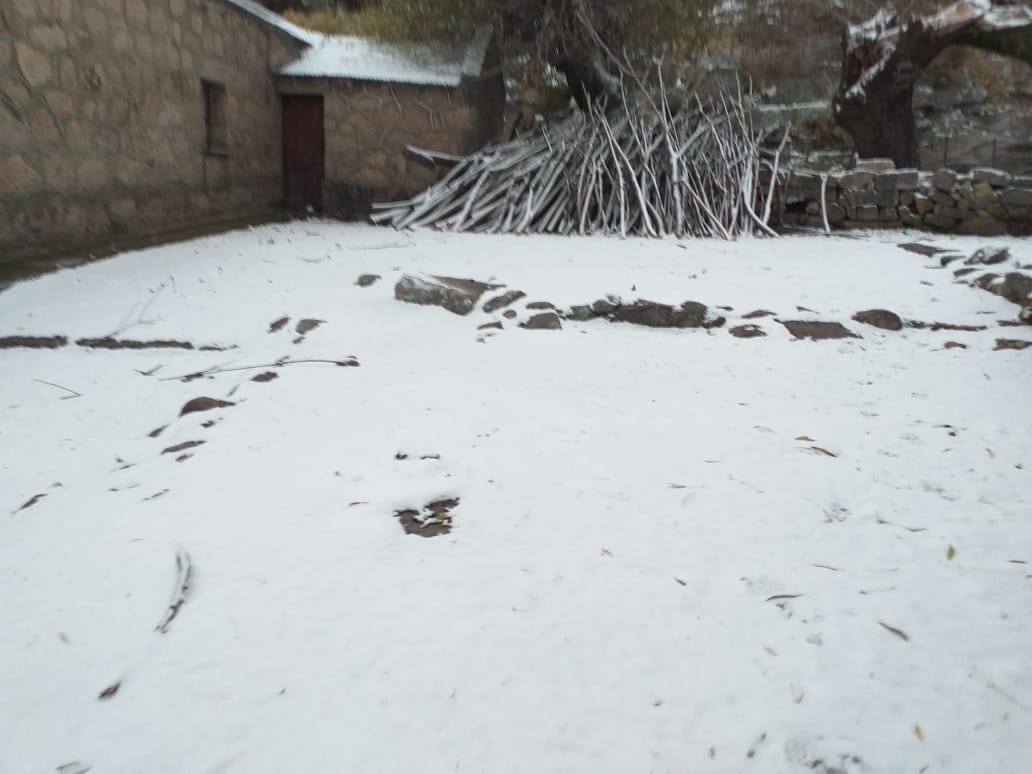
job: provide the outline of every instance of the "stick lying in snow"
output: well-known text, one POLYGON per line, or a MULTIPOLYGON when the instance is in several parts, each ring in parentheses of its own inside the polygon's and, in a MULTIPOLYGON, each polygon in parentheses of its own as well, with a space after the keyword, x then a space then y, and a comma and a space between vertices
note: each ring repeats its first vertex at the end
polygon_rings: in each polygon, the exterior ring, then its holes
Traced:
POLYGON ((209 375, 239 371, 280 367, 290 365, 312 363, 332 364, 341 367, 356 367, 361 364, 352 356, 346 356, 346 358, 339 360, 312 358, 295 360, 281 360, 274 363, 247 366, 227 367, 217 367, 178 376, 160 378, 159 381, 167 381, 191 378, 196 378, 209 375))
POLYGON ((185 603, 190 587, 193 567, 189 555, 181 547, 176 550, 176 579, 172 597, 168 609, 155 629, 158 633, 166 633, 170 624, 177 617, 180 607, 185 603))

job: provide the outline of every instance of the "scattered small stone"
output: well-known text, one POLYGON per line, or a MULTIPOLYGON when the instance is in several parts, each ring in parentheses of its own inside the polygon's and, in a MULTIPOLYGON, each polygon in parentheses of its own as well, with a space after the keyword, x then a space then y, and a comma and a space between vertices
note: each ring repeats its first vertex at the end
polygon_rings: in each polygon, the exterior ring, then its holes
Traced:
POLYGON ((794 321, 776 320, 788 330, 791 335, 797 339, 825 340, 830 339, 861 338, 838 322, 816 321, 794 321))
POLYGON ((68 345, 68 338, 64 336, 37 337, 33 336, 8 336, 6 337, 0 337, 0 349, 24 348, 37 349, 56 349, 68 345))
POLYGON ((816 314, 815 310, 813 310, 807 307, 803 306, 799 306, 797 305, 796 309, 800 312, 807 312, 816 314))
POLYGON ((1025 305, 1029 303, 1032 296, 1032 276, 1017 272, 1009 272, 1002 276, 991 273, 987 273, 974 280, 977 286, 1016 304, 1025 305))
POLYGON ((767 336, 766 332, 760 326, 752 324, 747 324, 730 328, 729 333, 733 336, 739 338, 750 338, 763 337, 767 336))
POLYGON ((759 309, 761 310, 755 310, 747 314, 743 315, 743 319, 756 319, 769 316, 773 316, 776 314, 774 312, 767 310, 759 309))
POLYGON ((526 309, 531 310, 554 310, 557 308, 549 302, 540 301, 538 302, 531 302, 526 305, 526 309))
POLYGON ((858 322, 882 329, 892 331, 898 331, 903 329, 903 321, 897 314, 889 310, 883 309, 870 309, 860 311, 853 315, 852 319, 858 322))
POLYGON ((940 257, 940 265, 945 268, 951 263, 952 263, 963 258, 963 255, 954 253, 944 255, 940 257))
POLYGON ((236 403, 204 396, 192 399, 181 408, 180 417, 190 413, 206 411, 219 408, 234 406, 236 403))
POLYGON ((319 327, 325 320, 314 319, 310 318, 306 318, 299 321, 296 326, 295 331, 302 336, 319 327))
POLYGON ((209 429, 213 427, 217 424, 217 420, 207 420, 201 423, 201 428, 209 429))
POLYGON ((955 277, 960 278, 972 273, 978 270, 970 266, 969 268, 964 268, 958 269, 953 272, 955 277))
POLYGON ((182 462, 193 457, 193 455, 188 453, 189 454, 183 454, 175 458, 175 462, 182 462))
POLYGON ((502 330, 504 326, 500 321, 497 321, 486 323, 478 326, 478 330, 502 330))
POLYGON ((493 312, 508 306, 525 297, 525 293, 518 290, 511 290, 488 300, 483 306, 483 311, 487 313, 493 312))
POLYGON ((285 316, 276 320, 270 324, 268 333, 273 333, 278 331, 285 327, 289 323, 290 318, 285 316))
POLYGON ((168 447, 162 450, 162 454, 176 453, 199 446, 207 442, 199 439, 195 441, 189 441, 168 447))
POLYGON ((48 495, 45 493, 41 493, 33 496, 27 501, 20 506, 14 513, 24 510, 36 504, 42 499, 48 495))
POLYGON ((166 425, 157 428, 149 433, 148 432, 148 437, 155 438, 159 437, 164 430, 167 429, 168 425, 166 425))
POLYGON ((947 341, 944 345, 944 349, 952 349, 956 348, 967 349, 967 345, 960 342, 952 341, 947 341))
POLYGON ((560 317, 554 312, 543 312, 530 317, 522 327, 531 330, 558 330, 562 328, 560 317))
POLYGON ((508 310, 503 313, 503 317, 507 319, 513 319, 517 317, 517 312, 514 310, 508 310))
POLYGON ((1022 350, 1032 346, 1032 341, 1026 340, 1009 339, 1003 338, 998 338, 994 347, 994 351, 1001 350, 1022 350))
POLYGON ((252 377, 251 381, 262 383, 266 383, 278 378, 278 374, 272 371, 267 371, 252 377))
POLYGON ((363 274, 358 277, 354 285, 361 287, 368 287, 372 285, 376 282, 381 279, 381 275, 373 274, 363 274))

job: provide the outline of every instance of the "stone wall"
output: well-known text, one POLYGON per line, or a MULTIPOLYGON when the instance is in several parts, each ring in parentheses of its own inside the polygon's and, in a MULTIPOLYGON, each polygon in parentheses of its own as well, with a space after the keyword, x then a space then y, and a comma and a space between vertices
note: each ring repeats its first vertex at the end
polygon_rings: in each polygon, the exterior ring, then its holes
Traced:
POLYGON ((328 214, 350 217, 367 213, 371 202, 408 198, 436 182, 447 170, 431 167, 410 157, 404 150, 409 145, 445 154, 464 155, 497 138, 503 113, 504 89, 498 73, 496 79, 466 79, 457 87, 390 83, 346 79, 277 77, 280 94, 320 94, 324 96, 325 158, 324 208, 328 214))
MULTIPOLYGON (((1014 176, 999 170, 978 167, 965 175, 944 168, 934 173, 914 170, 856 171, 828 175, 824 195, 827 219, 832 228, 909 227, 944 232, 975 235, 1032 234, 1032 176, 1014 176)), ((779 196, 785 226, 823 227, 820 201, 822 177, 816 173, 794 172, 779 175, 779 196)))
POLYGON ((113 232, 150 230, 219 215, 238 214, 269 206, 281 198, 280 109, 269 69, 296 55, 295 42, 220 0, 19 0, 0 6, 0 256, 19 247, 89 241, 113 232), (226 85, 227 152, 206 153, 202 78, 226 85))

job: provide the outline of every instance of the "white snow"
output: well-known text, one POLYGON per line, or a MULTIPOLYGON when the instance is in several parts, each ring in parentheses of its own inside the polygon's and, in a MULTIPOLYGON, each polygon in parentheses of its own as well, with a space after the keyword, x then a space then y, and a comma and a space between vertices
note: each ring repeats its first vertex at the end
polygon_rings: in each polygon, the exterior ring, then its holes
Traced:
MULTIPOLYGON (((24 774, 63 771, 234 774, 761 772, 1016 772, 1026 770, 1032 727, 1031 351, 992 351, 997 337, 1032 339, 1027 328, 999 327, 1018 307, 954 280, 952 268, 896 248, 916 235, 689 242, 450 235, 311 221, 264 227, 136 252, 19 284, 0 293, 0 333, 185 340, 238 347, 229 351, 0 349, 0 592, 4 615, 0 652, 0 771, 24 774), (660 330, 596 321, 564 324, 562 331, 525 331, 498 313, 465 316, 395 301, 392 288, 402 274, 468 276, 528 292, 514 308, 526 319, 525 301, 582 304, 607 295, 730 306, 729 327, 753 309, 772 309, 780 319, 840 320, 863 338, 796 342, 770 317, 755 320, 769 336, 742 341, 718 330, 660 330), (459 496, 451 534, 428 539, 403 533, 394 511, 459 496), (880 331, 848 319, 869 307, 887 307, 909 319, 990 326, 984 332, 880 331), (171 378, 207 369, 352 356, 360 368, 314 363, 224 372, 187 382, 171 378), (177 551, 192 561, 190 589, 166 633, 155 632, 183 579, 177 551), (200 395, 233 401, 235 406, 178 417, 182 404, 200 395), (191 440, 205 440, 183 463, 161 450, 191 440), (326 321, 294 344, 302 317, 326 321), (372 288, 353 285, 362 272, 384 275, 372 288), (270 334, 269 323, 286 314, 290 325, 270 334), (502 331, 476 330, 492 319, 506 322, 502 331)), ((968 255, 980 246, 1008 244, 1015 263, 1032 264, 1032 240, 933 238, 968 255)))
POLYGON ((353 36, 323 36, 297 59, 279 69, 279 75, 303 77, 343 77, 364 80, 447 86, 458 86, 464 75, 474 76, 479 74, 490 39, 491 28, 484 28, 477 33, 465 48, 437 44, 433 45, 409 43, 394 44, 353 36))

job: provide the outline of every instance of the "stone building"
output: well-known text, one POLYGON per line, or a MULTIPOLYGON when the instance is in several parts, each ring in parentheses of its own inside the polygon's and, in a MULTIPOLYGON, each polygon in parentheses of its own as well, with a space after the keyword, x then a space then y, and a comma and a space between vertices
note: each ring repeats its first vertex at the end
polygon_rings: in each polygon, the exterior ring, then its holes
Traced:
POLYGON ((352 216, 376 199, 412 194, 434 181, 441 172, 416 161, 405 150, 410 145, 451 154, 467 153, 494 139, 500 130, 504 89, 489 33, 480 34, 463 50, 397 48, 355 38, 322 36, 296 27, 251 0, 6 0, 0 4, 0 260, 27 250, 102 242, 114 233, 146 232, 284 207, 352 216))

